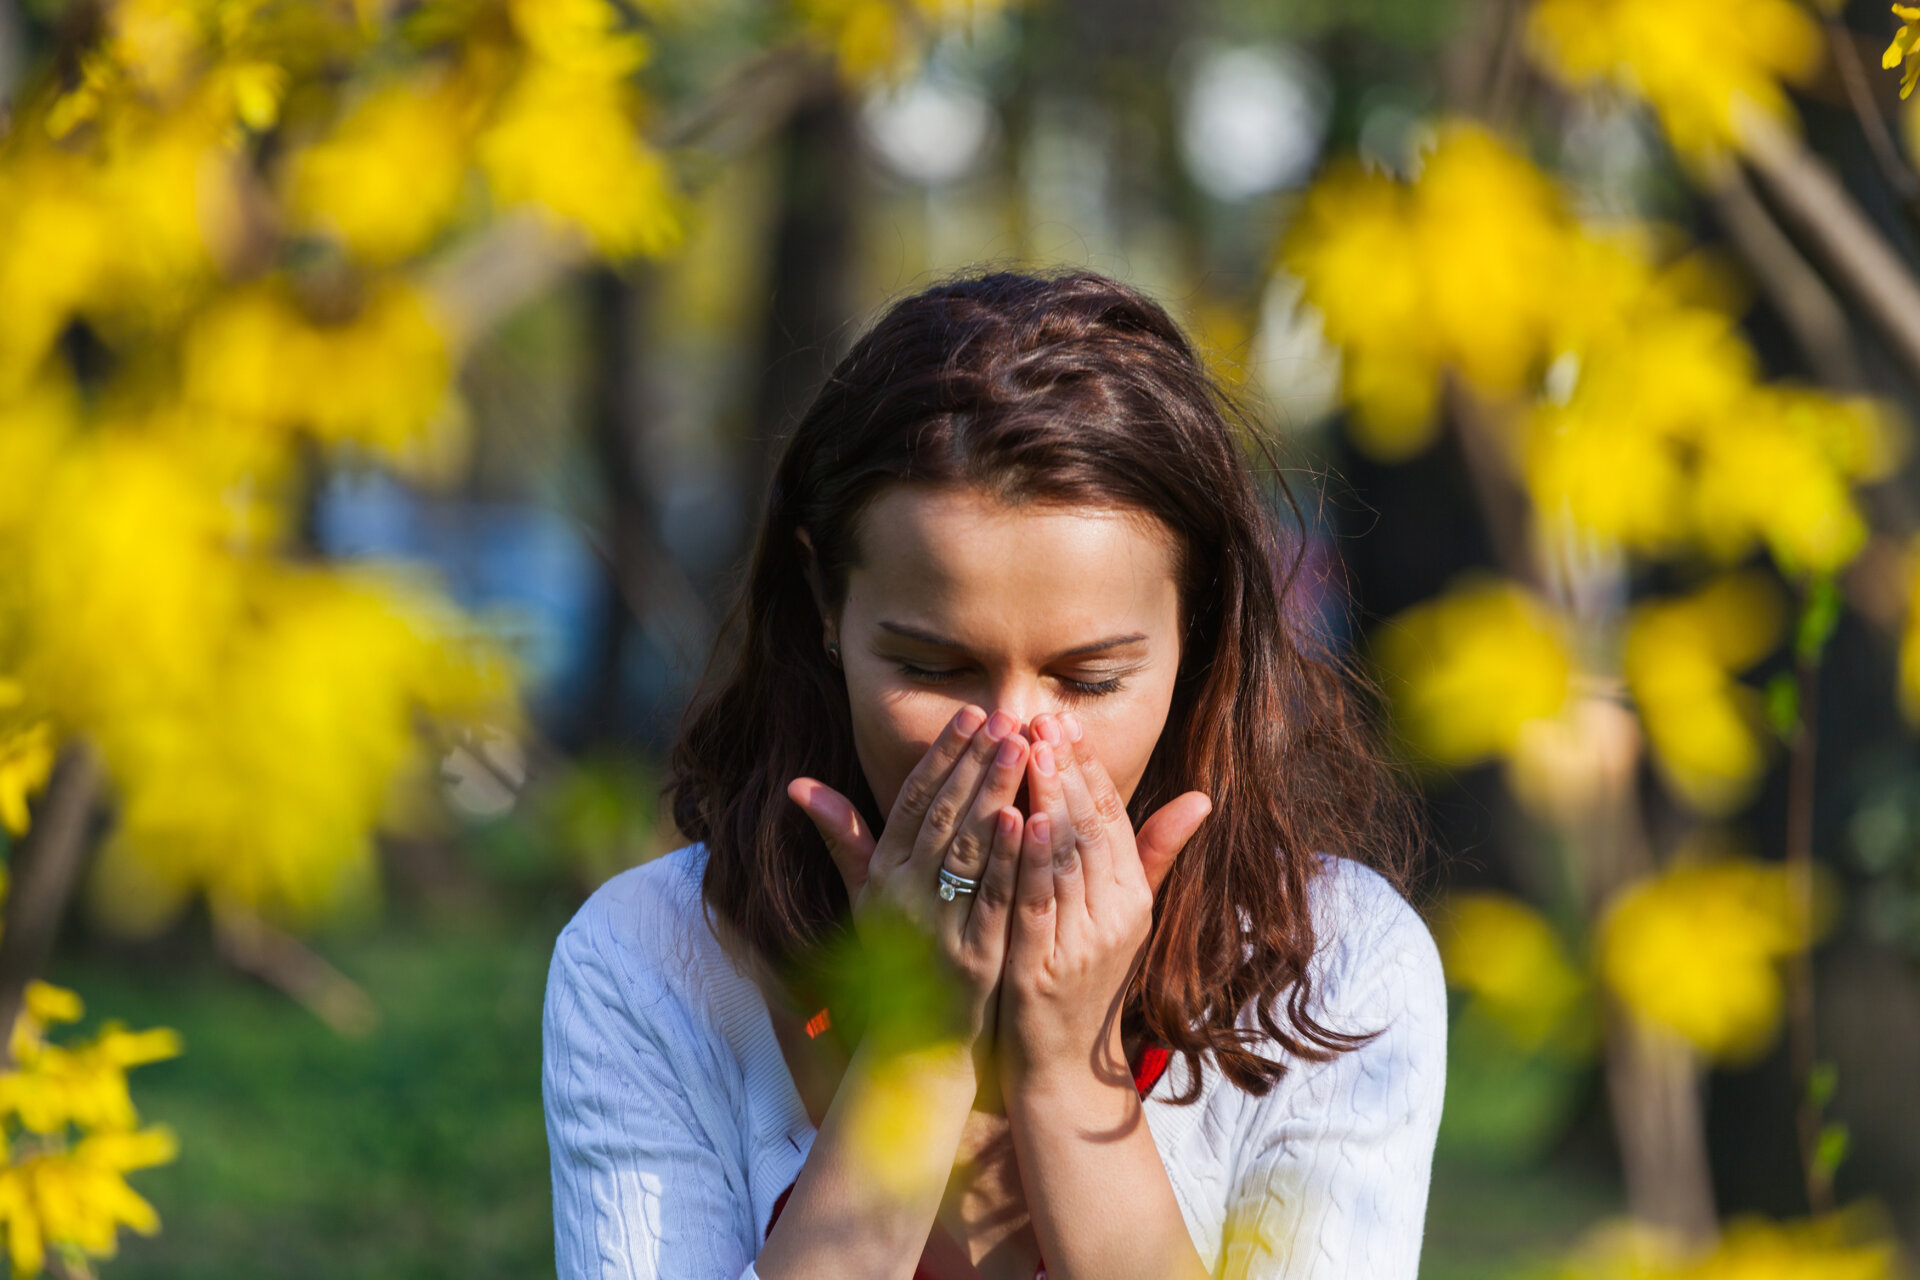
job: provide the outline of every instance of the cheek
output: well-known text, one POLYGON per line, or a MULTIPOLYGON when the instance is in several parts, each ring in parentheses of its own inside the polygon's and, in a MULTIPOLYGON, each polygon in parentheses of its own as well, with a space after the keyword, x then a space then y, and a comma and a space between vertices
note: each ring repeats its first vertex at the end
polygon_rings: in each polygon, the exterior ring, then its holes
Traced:
POLYGON ((1164 689, 1155 689, 1127 699, 1124 703, 1105 708, 1084 707, 1077 710, 1088 738, 1122 798, 1130 801, 1165 727, 1171 700, 1171 685, 1164 689))
POLYGON ((850 678, 849 691, 856 754, 881 815, 890 812, 900 787, 962 705, 961 701, 919 693, 903 697, 896 691, 882 688, 866 689, 850 678))

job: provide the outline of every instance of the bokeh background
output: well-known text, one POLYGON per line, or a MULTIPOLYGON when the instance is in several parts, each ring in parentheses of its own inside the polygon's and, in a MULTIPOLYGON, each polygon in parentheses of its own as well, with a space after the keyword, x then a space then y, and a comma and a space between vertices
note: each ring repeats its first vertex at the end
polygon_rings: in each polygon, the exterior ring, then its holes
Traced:
POLYGON ((594 885, 681 842, 658 803, 661 760, 724 612, 780 438, 852 337, 889 302, 960 270, 1089 266, 1146 288, 1181 320, 1282 460, 1297 617, 1374 674, 1388 731, 1425 796, 1430 837, 1412 890, 1440 940, 1456 1005, 1424 1276, 1896 1277, 1920 1244, 1920 670, 1911 605, 1920 506, 1907 425, 1920 385, 1920 114, 1907 105, 1918 11, 1834 0, 704 0, 0 0, 0 800, 7 893, 0 943, 0 1232, 17 1276, 536 1277, 553 1269, 538 1012, 554 935, 594 885))

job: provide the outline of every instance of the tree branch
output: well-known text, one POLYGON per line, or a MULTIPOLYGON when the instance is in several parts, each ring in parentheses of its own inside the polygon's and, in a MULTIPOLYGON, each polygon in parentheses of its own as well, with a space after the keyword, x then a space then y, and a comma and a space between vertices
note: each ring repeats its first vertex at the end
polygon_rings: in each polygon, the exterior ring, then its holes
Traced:
POLYGON ((94 751, 78 739, 63 750, 29 834, 17 849, 4 910, 4 931, 0 933, 0 1033, 0 1065, 8 1061, 8 1043, 29 982, 39 977, 50 955, 58 928, 85 864, 91 816, 105 780, 94 751))

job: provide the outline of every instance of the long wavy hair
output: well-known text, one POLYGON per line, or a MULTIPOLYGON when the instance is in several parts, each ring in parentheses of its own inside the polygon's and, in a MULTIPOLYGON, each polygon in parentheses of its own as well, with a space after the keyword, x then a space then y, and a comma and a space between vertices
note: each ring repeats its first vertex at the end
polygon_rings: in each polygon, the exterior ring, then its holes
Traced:
POLYGON ((1214 807, 1157 892, 1152 932, 1123 1004, 1125 1031, 1185 1057, 1189 1071, 1180 1103, 1199 1097, 1203 1053, 1239 1088, 1264 1095, 1285 1068, 1259 1051, 1269 1037, 1297 1058, 1322 1061, 1361 1042, 1314 1020, 1309 965, 1317 943, 1307 897, 1319 850, 1360 858, 1401 882, 1415 843, 1410 795, 1378 747, 1370 697, 1357 672, 1286 615, 1282 602, 1300 574, 1247 457, 1263 459, 1286 506, 1299 512, 1258 432, 1211 377, 1174 320, 1140 291, 1091 272, 1043 276, 1001 273, 949 281, 896 303, 841 360, 783 447, 746 578, 674 749, 668 790, 680 830, 708 847, 703 890, 708 909, 778 973, 798 973, 846 924, 850 903, 820 835, 784 792, 792 777, 814 776, 853 799, 875 831, 884 824, 856 758, 847 688, 822 647, 823 622, 809 574, 836 611, 841 603, 863 512, 888 485, 978 486, 1004 500, 1122 507, 1152 516, 1175 536, 1186 639, 1169 716, 1129 807, 1135 824, 1185 790, 1206 792, 1214 807))

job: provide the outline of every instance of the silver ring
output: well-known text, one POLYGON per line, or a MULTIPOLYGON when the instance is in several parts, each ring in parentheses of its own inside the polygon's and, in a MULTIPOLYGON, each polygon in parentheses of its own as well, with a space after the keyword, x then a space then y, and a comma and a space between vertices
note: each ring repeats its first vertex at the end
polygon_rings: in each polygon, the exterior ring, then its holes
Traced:
POLYGON ((962 877, 952 872, 943 865, 939 870, 938 876, 939 882, 938 892, 941 899, 950 902, 959 894, 972 894, 978 889, 978 880, 962 877))

